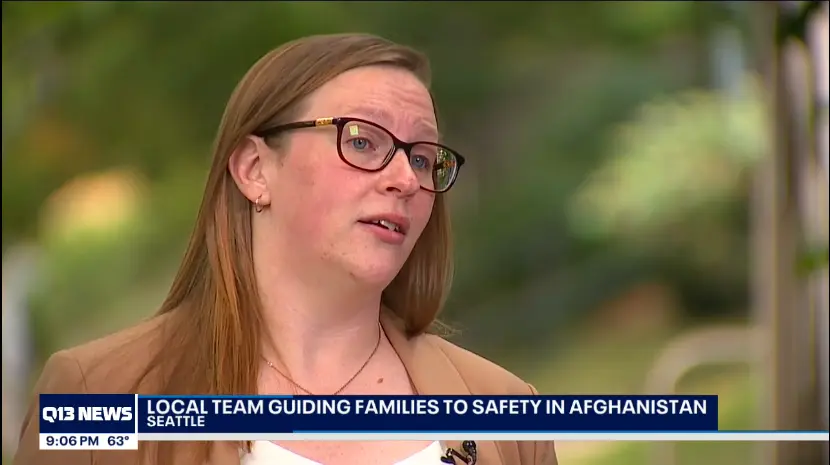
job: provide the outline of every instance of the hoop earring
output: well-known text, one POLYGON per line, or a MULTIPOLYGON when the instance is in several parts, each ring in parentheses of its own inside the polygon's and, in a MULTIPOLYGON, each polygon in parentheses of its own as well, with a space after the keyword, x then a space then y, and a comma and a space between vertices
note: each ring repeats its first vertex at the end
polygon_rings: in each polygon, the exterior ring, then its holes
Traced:
POLYGON ((261 204, 260 205, 260 200, 262 196, 262 194, 260 194, 260 195, 255 201, 255 210, 257 213, 262 212, 263 208, 261 204))

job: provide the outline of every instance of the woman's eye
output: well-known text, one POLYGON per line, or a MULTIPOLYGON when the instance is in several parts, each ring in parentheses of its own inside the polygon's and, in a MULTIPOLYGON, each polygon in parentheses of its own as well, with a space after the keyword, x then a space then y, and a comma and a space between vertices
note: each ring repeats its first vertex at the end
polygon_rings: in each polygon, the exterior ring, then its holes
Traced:
POLYGON ((364 138, 356 138, 351 140, 352 147, 358 150, 364 150, 368 148, 369 148, 370 144, 368 140, 364 138))
POLYGON ((425 170, 429 169, 430 165, 430 161, 426 156, 417 155, 412 157, 411 164, 415 169, 425 170))

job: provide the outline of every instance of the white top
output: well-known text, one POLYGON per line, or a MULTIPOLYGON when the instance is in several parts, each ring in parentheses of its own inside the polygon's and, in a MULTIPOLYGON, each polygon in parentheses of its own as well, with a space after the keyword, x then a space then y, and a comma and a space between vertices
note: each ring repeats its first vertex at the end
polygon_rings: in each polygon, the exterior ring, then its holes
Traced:
MULTIPOLYGON (((314 461, 268 441, 255 441, 252 445, 251 453, 244 455, 241 459, 241 465, 324 465, 314 461)), ((389 465, 442 465, 440 458, 444 455, 440 442, 436 441, 431 444, 424 449, 403 460, 389 465)))

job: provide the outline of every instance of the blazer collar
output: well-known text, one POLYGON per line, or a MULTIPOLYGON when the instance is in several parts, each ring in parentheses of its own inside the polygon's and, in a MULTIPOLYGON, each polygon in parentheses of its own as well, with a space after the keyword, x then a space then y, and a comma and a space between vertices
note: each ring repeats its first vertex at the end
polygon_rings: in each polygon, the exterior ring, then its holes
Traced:
POLYGON ((417 394, 432 395, 469 395, 471 392, 458 371, 443 351, 425 336, 407 337, 403 329, 403 323, 389 311, 383 311, 381 318, 381 323, 385 333, 393 348, 402 362, 411 380, 417 394))
MULTIPOLYGON (((425 395, 471 395, 472 393, 456 367, 438 345, 431 341, 432 337, 424 336, 407 337, 403 328, 402 322, 385 307, 381 313, 381 323, 389 341, 401 360, 410 378, 416 394, 425 395)), ((476 441, 478 456, 477 465, 503 465, 503 461, 500 451, 495 442, 491 441, 476 441)), ((461 441, 443 441, 443 447, 462 451, 461 441)), ((456 462, 461 465, 460 461, 456 462)))

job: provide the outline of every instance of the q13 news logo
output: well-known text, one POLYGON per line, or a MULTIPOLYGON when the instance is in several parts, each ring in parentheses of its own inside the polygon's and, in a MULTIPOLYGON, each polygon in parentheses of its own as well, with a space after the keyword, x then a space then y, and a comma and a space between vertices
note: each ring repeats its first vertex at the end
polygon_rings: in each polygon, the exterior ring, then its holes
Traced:
POLYGON ((70 406, 62 407, 43 407, 41 416, 44 421, 51 423, 58 421, 133 421, 133 408, 129 406, 110 407, 100 406, 84 406, 75 408, 70 406))

